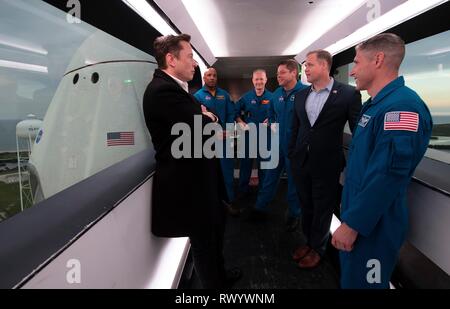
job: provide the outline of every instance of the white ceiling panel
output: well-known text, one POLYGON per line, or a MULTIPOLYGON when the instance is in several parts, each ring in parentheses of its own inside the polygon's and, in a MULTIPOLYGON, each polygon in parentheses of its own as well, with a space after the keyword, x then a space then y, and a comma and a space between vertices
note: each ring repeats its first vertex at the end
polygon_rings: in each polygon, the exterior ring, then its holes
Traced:
MULTIPOLYGON (((439 0, 285 0, 153 0, 181 32, 191 34, 193 45, 208 63, 212 65, 219 59, 223 68, 227 73, 240 75, 248 73, 235 68, 227 69, 232 63, 234 59, 242 64, 242 59, 253 57, 260 59, 269 59, 271 63, 279 56, 278 60, 290 55, 296 55, 298 61, 304 60, 306 53, 311 50, 320 48, 324 49, 351 36, 357 29, 361 28, 403 5, 408 4, 420 3, 428 9, 445 1, 439 0)), ((247 66, 246 71, 251 67, 247 66)))

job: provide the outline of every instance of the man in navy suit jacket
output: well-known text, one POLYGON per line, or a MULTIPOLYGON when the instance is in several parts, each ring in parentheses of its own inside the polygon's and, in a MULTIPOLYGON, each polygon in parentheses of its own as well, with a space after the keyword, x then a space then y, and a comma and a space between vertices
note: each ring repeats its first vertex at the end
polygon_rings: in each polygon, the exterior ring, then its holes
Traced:
POLYGON ((295 109, 292 126, 292 134, 289 147, 289 156, 291 160, 291 167, 299 196, 302 209, 302 228, 307 240, 306 245, 297 248, 293 257, 301 268, 312 268, 317 266, 325 252, 334 208, 339 204, 339 182, 340 174, 343 169, 345 160, 342 147, 344 126, 348 122, 353 133, 361 107, 361 95, 355 88, 335 81, 330 75, 332 57, 329 52, 322 50, 308 52, 305 72, 308 80, 312 85, 295 96, 295 109))

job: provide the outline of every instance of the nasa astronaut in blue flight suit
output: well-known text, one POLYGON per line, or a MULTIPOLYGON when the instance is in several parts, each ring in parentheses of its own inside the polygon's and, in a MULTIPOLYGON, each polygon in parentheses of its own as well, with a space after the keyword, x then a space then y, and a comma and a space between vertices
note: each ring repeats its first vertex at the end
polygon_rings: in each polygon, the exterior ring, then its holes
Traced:
POLYGON ((371 97, 363 106, 358 124, 352 139, 341 206, 341 217, 342 223, 333 235, 332 244, 340 250, 341 288, 389 288, 389 281, 397 259, 398 253, 407 234, 408 212, 406 201, 407 188, 414 171, 426 151, 433 126, 430 113, 426 105, 416 93, 405 85, 404 78, 398 75, 399 68, 405 54, 405 46, 403 40, 395 34, 384 33, 367 40, 356 47, 355 65, 350 75, 356 79, 357 90, 367 90, 371 97))
MULTIPOLYGON (((230 205, 234 201, 235 197, 234 190, 234 159, 225 157, 226 147, 229 147, 225 143, 232 143, 230 137, 233 132, 227 132, 227 124, 233 124, 233 129, 236 113, 235 105, 232 101, 228 92, 221 88, 217 87, 217 71, 213 68, 209 68, 204 74, 203 78, 205 83, 204 87, 197 91, 194 95, 196 99, 210 111, 214 113, 219 118, 219 122, 224 132, 224 157, 220 159, 224 180, 230 205)), ((238 215, 238 210, 229 205, 228 209, 232 215, 238 215)))
POLYGON ((288 157, 288 147, 291 135, 291 126, 294 110, 295 94, 307 87, 298 80, 298 63, 292 59, 282 61, 278 66, 277 79, 280 87, 275 90, 269 105, 269 116, 266 123, 279 134, 279 149, 271 149, 271 151, 279 151, 279 163, 277 167, 266 171, 263 183, 259 190, 255 207, 253 211, 253 217, 264 217, 268 206, 275 196, 280 177, 283 171, 286 171, 288 180, 288 190, 287 194, 288 208, 286 219, 286 226, 288 231, 292 231, 296 229, 299 223, 300 209, 300 204, 290 166, 290 161, 288 157))
MULTIPOLYGON (((260 186, 263 182, 264 178, 264 170, 260 169, 261 158, 259 150, 258 152, 259 138, 259 132, 260 126, 268 117, 269 104, 273 94, 265 88, 267 81, 267 75, 265 70, 261 69, 256 69, 252 75, 252 82, 254 86, 254 89, 244 94, 236 104, 236 112, 237 110, 236 121, 241 129, 239 130, 242 134, 245 141, 245 149, 242 150, 245 152, 245 157, 240 159, 239 193, 245 195, 249 190, 249 183, 251 175, 253 162, 256 158, 258 166, 258 175, 260 186), (256 128, 252 139, 249 139, 253 136, 249 132, 250 129, 248 125, 249 123, 254 124, 256 128), (256 157, 250 157, 251 153, 250 148, 256 149, 256 157), (244 116, 241 115, 242 112, 244 116)), ((263 126, 261 129, 269 130, 266 126, 263 126)))

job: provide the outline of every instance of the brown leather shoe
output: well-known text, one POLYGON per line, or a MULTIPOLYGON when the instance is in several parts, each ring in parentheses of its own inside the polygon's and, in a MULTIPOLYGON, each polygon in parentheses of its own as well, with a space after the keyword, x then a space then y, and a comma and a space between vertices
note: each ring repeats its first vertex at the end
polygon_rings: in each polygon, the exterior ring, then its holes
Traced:
POLYGON ((317 267, 320 262, 321 258, 320 256, 315 250, 311 249, 309 253, 303 258, 299 261, 298 266, 301 268, 312 268, 317 267))
POLYGON ((293 259, 294 260, 298 262, 299 260, 303 258, 308 254, 311 249, 309 246, 305 245, 296 249, 292 257, 293 259))

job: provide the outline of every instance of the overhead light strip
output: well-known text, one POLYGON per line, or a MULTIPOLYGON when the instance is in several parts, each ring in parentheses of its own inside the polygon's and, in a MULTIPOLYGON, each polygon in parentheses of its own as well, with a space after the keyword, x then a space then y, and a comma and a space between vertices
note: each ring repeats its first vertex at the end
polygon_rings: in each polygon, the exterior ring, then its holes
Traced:
POLYGON ((228 48, 226 36, 227 30, 225 23, 223 19, 221 10, 217 7, 216 1, 204 0, 181 0, 182 3, 189 15, 215 57, 219 56, 229 56, 230 54, 228 48))
POLYGON ((11 61, 4 60, 0 60, 0 67, 15 69, 22 70, 37 72, 42 73, 48 73, 48 68, 44 66, 37 65, 24 63, 11 61))
MULTIPOLYGON (((145 20, 153 27, 163 35, 177 35, 177 33, 158 13, 147 1, 143 0, 122 0, 126 4, 145 20)), ((195 50, 194 52, 194 58, 198 64, 202 75, 206 71, 207 67, 205 63, 195 50)))
POLYGON ((147 1, 143 0, 122 0, 126 4, 145 20, 150 24, 158 31, 163 35, 170 35, 168 34, 177 35, 176 31, 161 17, 147 1))
POLYGON ((314 31, 307 31, 303 30, 299 31, 293 31, 292 42, 285 49, 282 53, 282 55, 288 55, 297 54, 306 47, 311 45, 322 36, 326 34, 343 21, 353 14, 363 6, 364 6, 367 0, 340 1, 326 0, 322 0, 309 9, 303 18, 299 22, 298 29, 309 28, 314 29, 314 31))
POLYGON ((449 0, 429 0, 425 1, 421 0, 409 0, 362 27, 343 39, 325 48, 329 52, 334 55, 339 53, 368 39, 376 35, 394 27, 439 5, 448 1, 449 0))
POLYGON ((48 56, 48 51, 42 48, 34 47, 29 46, 14 42, 10 41, 11 40, 3 39, 1 36, 0 39, 0 45, 5 45, 3 46, 11 47, 17 49, 34 53, 46 56, 47 54, 48 56))

